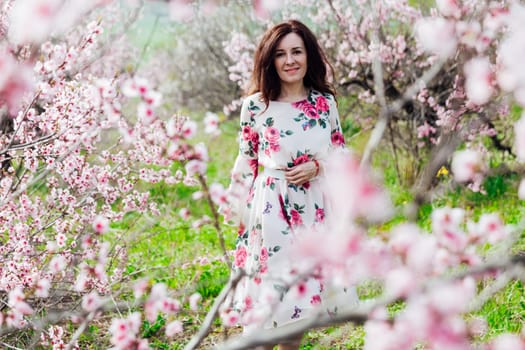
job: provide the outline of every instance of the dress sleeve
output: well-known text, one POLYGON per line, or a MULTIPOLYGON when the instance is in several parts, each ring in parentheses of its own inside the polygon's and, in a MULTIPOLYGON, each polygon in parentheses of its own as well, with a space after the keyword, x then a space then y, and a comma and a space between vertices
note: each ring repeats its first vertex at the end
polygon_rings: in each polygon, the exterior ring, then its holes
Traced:
POLYGON ((321 166, 320 174, 324 176, 324 170, 327 166, 328 158, 332 152, 336 151, 341 152, 346 152, 348 151, 346 147, 344 137, 341 126, 337 105, 334 96, 330 95, 325 95, 328 102, 328 108, 330 124, 330 143, 328 148, 329 152, 319 159, 318 160, 321 166))
POLYGON ((338 148, 345 149, 345 142, 344 137, 341 126, 337 105, 334 97, 330 95, 328 99, 329 105, 329 112, 331 131, 331 144, 333 148, 338 148))
POLYGON ((225 222, 234 225, 240 225, 244 212, 249 206, 250 197, 253 183, 258 174, 258 158, 259 136, 258 132, 255 127, 255 115, 260 111, 260 107, 252 99, 248 98, 243 101, 240 114, 239 145, 239 152, 236 158, 231 175, 231 182, 228 191, 228 198, 229 206, 220 210, 224 217, 225 222))

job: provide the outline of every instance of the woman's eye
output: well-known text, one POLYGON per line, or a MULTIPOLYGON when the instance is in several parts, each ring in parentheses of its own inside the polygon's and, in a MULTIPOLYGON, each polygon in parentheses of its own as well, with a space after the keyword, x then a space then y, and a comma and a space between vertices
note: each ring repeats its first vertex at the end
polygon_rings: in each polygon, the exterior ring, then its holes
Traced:
POLYGON ((276 53, 275 57, 281 57, 285 54, 281 52, 280 52, 278 53, 276 53))

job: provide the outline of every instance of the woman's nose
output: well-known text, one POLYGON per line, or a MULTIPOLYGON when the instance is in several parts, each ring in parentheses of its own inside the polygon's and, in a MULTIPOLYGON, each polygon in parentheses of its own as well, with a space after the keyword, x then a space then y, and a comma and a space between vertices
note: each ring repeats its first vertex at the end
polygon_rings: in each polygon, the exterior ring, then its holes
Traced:
POLYGON ((286 55, 286 63, 292 63, 294 62, 294 58, 292 54, 290 53, 286 55))

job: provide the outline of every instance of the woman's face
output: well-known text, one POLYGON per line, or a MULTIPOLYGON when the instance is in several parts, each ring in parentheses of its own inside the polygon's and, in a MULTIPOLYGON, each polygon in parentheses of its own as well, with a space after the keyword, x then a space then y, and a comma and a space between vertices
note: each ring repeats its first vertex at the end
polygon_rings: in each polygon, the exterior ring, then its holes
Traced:
POLYGON ((282 84, 291 84, 302 83, 307 71, 307 53, 302 39, 297 33, 289 33, 281 39, 276 48, 274 59, 274 64, 282 84))

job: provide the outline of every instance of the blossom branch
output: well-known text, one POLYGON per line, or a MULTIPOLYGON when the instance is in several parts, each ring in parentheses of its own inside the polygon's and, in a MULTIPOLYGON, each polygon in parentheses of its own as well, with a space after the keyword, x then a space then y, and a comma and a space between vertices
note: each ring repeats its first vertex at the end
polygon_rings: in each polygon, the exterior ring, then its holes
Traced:
POLYGON ((215 229, 216 229, 222 251, 223 252, 224 260, 230 270, 232 270, 232 264, 229 258, 228 253, 226 246, 224 237, 219 221, 219 215, 216 207, 211 196, 206 180, 202 174, 198 174, 198 179, 202 187, 206 197, 209 206, 212 212, 213 217, 213 221, 215 229))
MULTIPOLYGON (((403 299, 398 297, 385 295, 371 302, 362 303, 354 308, 343 310, 334 315, 321 310, 307 319, 282 326, 278 328, 269 330, 259 330, 243 337, 236 337, 226 342, 219 344, 215 349, 228 350, 241 350, 258 346, 278 343, 300 335, 311 329, 336 325, 342 323, 352 322, 356 325, 362 325, 370 319, 370 315, 372 311, 380 307, 386 306, 403 299)), ((484 274, 488 272, 501 271, 508 271, 520 278, 525 278, 525 255, 515 255, 510 258, 492 262, 479 266, 473 267, 465 271, 438 278, 428 280, 425 284, 429 290, 433 287, 469 276, 484 274)), ((499 288, 490 291, 495 293, 499 288)))
POLYGON ((243 270, 238 270, 230 279, 219 295, 215 298, 214 303, 210 310, 207 314, 198 332, 194 335, 190 341, 184 348, 184 350, 189 350, 196 349, 200 345, 202 341, 209 333, 211 329, 213 322, 217 316, 220 308, 232 290, 233 292, 240 281, 244 274, 243 270))

